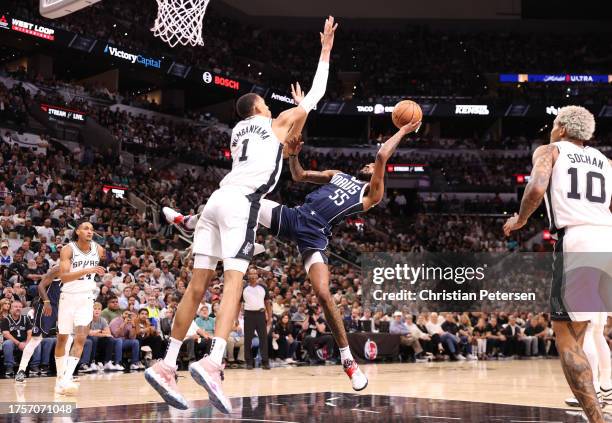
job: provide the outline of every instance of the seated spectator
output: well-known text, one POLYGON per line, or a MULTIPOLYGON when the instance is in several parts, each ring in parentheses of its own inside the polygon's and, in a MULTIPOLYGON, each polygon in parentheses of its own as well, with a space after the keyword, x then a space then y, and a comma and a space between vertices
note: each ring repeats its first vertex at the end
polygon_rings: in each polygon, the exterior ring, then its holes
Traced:
POLYGON ((235 320, 227 342, 226 355, 228 363, 236 365, 241 365, 245 363, 244 344, 244 332, 239 320, 235 320), (236 356, 234 355, 236 346, 238 348, 238 352, 236 356))
POLYGON ((473 341, 476 345, 477 353, 477 358, 480 360, 487 360, 487 327, 485 319, 482 317, 480 317, 476 325, 472 328, 473 341))
MULTIPOLYGON (((140 347, 137 338, 137 332, 134 320, 135 318, 132 312, 126 310, 121 313, 122 314, 112 320, 109 325, 111 333, 115 339, 120 340, 121 351, 131 351, 129 370, 144 370, 144 365, 141 364, 140 359, 140 347)), ((118 358, 116 356, 115 361, 117 362, 121 362, 122 357, 118 358)))
POLYGON ((390 324, 389 333, 395 335, 400 335, 400 344, 405 346, 411 348, 414 353, 419 359, 423 352, 418 337, 410 333, 408 326, 402 319, 402 312, 398 310, 394 312, 393 319, 390 324))
POLYGON ((505 342, 503 354, 508 357, 516 356, 521 354, 522 347, 525 341, 524 340, 525 336, 523 335, 523 331, 521 327, 517 325, 516 319, 517 318, 513 315, 509 317, 509 321, 505 328, 503 328, 502 333, 505 336, 506 342, 505 342))
POLYGON ((101 316, 102 310, 102 304, 97 301, 94 305, 93 319, 89 326, 90 329, 88 337, 92 342, 92 361, 96 370, 115 371, 120 371, 124 369, 120 364, 122 354, 121 343, 119 339, 114 338, 110 330, 107 320, 101 316), (99 355, 103 355, 102 368, 98 370, 98 366, 96 360, 99 355), (115 363, 113 363, 112 358, 113 352, 115 352, 115 363))
POLYGON ((506 340, 505 336, 501 333, 501 329, 498 324, 496 316, 492 316, 486 328, 486 335, 487 341, 488 355, 494 355, 500 357, 504 357, 503 353, 504 345, 506 340))
POLYGON ((307 319, 303 322, 302 327, 304 334, 304 339, 303 344, 308 353, 310 364, 315 364, 322 363, 334 356, 334 341, 329 328, 322 314, 319 306, 311 308, 307 319), (325 348, 320 356, 317 353, 317 349, 325 348))
POLYGON ((200 352, 205 353, 209 351, 214 336, 215 318, 210 316, 209 310, 207 306, 200 307, 199 314, 195 321, 195 322, 198 327, 197 334, 200 335, 200 341, 196 347, 200 352))
POLYGON ((273 344, 272 355, 276 354, 276 358, 282 360, 286 363, 290 364, 295 362, 294 357, 296 351, 298 347, 298 343, 293 336, 294 330, 293 324, 290 319, 288 312, 284 312, 277 321, 273 331, 273 338, 277 345, 277 350, 274 349, 274 342, 273 344))
POLYGON ((546 331, 543 327, 539 325, 537 317, 533 316, 527 323, 524 330, 524 335, 521 340, 525 346, 525 355, 528 357, 534 357, 538 356, 539 350, 539 342, 541 338, 545 335, 546 331))
POLYGON ((451 360, 465 360, 465 357, 458 352, 458 341, 455 335, 443 330, 442 326, 439 322, 439 317, 437 313, 430 313, 429 319, 425 325, 429 334, 432 336, 432 339, 435 344, 441 344, 448 351, 451 360))
POLYGON ((111 296, 108 300, 106 308, 102 311, 101 316, 108 322, 112 322, 116 318, 122 315, 123 311, 119 306, 119 301, 117 297, 111 296))
POLYGON ((151 347, 153 359, 158 359, 162 358, 162 337, 159 335, 155 326, 151 324, 148 309, 144 308, 138 311, 136 326, 136 339, 140 342, 140 347, 146 346, 151 347))
MULTIPOLYGON (((4 340, 2 346, 4 358, 5 376, 11 379, 15 373, 14 368, 16 361, 16 354, 20 356, 26 345, 30 341, 32 334, 32 324, 29 318, 25 315, 21 315, 22 307, 21 301, 12 301, 9 315, 0 322, 0 327, 4 340)), ((40 363, 40 344, 34 352, 30 364, 32 371, 39 372, 38 367, 40 363)))

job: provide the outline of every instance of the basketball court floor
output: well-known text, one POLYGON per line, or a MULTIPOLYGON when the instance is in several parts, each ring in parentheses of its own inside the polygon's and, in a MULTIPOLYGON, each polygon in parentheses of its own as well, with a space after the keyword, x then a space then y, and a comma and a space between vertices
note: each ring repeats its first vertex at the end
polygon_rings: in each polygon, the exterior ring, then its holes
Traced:
MULTIPOLYGON (((234 413, 225 416, 209 405, 205 391, 194 382, 187 372, 179 372, 179 387, 191 404, 190 410, 181 411, 168 407, 145 381, 142 372, 126 374, 99 374, 80 376, 80 391, 76 399, 77 409, 68 417, 0 415, 0 421, 42 422, 47 421, 76 422, 163 422, 172 421, 321 422, 509 422, 513 423, 560 422, 585 422, 579 410, 566 408, 563 400, 571 395, 558 360, 531 360, 412 364, 372 364, 362 366, 370 380, 368 388, 356 394, 339 366, 298 367, 246 370, 229 370, 225 372, 225 390, 232 399, 234 413)), ((11 380, 0 380, 0 402, 28 402, 69 401, 68 397, 56 397, 53 392, 54 378, 28 378, 24 384, 17 385, 11 380)))

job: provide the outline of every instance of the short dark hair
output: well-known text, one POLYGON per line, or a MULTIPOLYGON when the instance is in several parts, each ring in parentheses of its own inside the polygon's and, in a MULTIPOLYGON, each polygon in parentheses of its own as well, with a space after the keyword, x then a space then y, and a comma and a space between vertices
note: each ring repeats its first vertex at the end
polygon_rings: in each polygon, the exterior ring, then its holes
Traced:
POLYGON ((260 96, 254 93, 248 93, 243 95, 237 100, 236 105, 236 112, 238 116, 242 119, 248 118, 253 114, 254 108, 256 102, 260 96))
POLYGON ((85 223, 89 223, 89 220, 85 218, 82 218, 77 221, 71 237, 73 242, 78 240, 77 230, 81 225, 85 223))

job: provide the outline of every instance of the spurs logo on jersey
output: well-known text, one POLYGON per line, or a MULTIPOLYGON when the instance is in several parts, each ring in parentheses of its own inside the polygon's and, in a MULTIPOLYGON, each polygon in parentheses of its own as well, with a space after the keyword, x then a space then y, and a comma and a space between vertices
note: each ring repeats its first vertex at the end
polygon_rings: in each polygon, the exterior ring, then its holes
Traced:
POLYGON ((562 228, 581 225, 612 226, 612 214, 610 210, 610 203, 612 191, 612 169, 607 158, 597 149, 590 147, 583 148, 568 141, 560 141, 553 144, 558 148, 559 154, 554 166, 545 200, 551 227, 553 233, 562 228))
POLYGON ((220 184, 221 187, 234 187, 244 190, 246 194, 257 194, 262 197, 273 189, 279 179, 282 167, 282 146, 272 130, 272 119, 256 115, 239 122, 232 131, 231 143, 232 169, 223 179, 220 184))
MULTIPOLYGON (((98 266, 100 259, 98 252, 98 246, 94 241, 90 241, 90 250, 86 253, 80 250, 76 242, 72 242, 69 244, 72 249, 71 272, 75 272, 87 268, 98 266)), ((62 292, 73 293, 91 293, 96 289, 95 274, 91 273, 86 275, 79 279, 62 285, 62 292)))

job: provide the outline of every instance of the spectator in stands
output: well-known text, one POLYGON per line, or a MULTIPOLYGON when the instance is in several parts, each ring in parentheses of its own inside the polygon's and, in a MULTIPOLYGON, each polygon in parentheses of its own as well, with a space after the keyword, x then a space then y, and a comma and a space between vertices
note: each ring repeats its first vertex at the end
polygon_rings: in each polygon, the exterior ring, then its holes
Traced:
POLYGON ((43 239, 41 238, 45 236, 46 240, 53 240, 55 237, 55 232, 51 226, 51 219, 45 219, 43 224, 44 225, 36 228, 38 235, 39 239, 43 239))
MULTIPOLYGON (((127 309, 128 307, 129 299, 131 295, 132 297, 132 286, 127 284, 126 284, 123 289, 121 297, 119 297, 119 307, 122 309, 127 309)), ((127 276, 124 279, 124 283, 127 281, 125 280, 131 277, 127 276)))
POLYGON ((487 345, 488 351, 488 355, 494 355, 500 357, 504 357, 503 353, 504 345, 506 340, 505 336, 501 332, 501 328, 498 324, 496 316, 492 316, 486 328, 487 345))
POLYGON ((4 319, 6 319, 10 312, 11 304, 12 300, 7 298, 1 298, 0 301, 0 322, 4 319))
MULTIPOLYGON (((114 338, 120 341, 121 351, 131 351, 131 356, 129 369, 133 371, 136 370, 144 370, 144 366, 140 363, 140 347, 137 338, 137 331, 134 323, 135 318, 132 312, 126 310, 119 316, 113 319, 109 324, 110 330, 114 338)), ((116 358, 117 363, 122 360, 116 358)))
POLYGON ((115 296, 111 296, 108 300, 107 307, 102 311, 101 315, 107 322, 111 322, 118 317, 122 315, 123 310, 120 309, 119 304, 119 299, 115 296))
POLYGON ((97 301, 94 305, 93 319, 89 326, 90 329, 88 337, 92 342, 92 357, 93 367, 95 370, 116 371, 120 371, 124 368, 119 364, 121 359, 122 352, 120 340, 113 337, 107 320, 101 316, 102 310, 102 304, 97 301), (101 368, 96 365, 96 358, 100 355, 104 356, 101 368), (116 363, 112 363, 112 353, 115 352, 116 363))
POLYGON ((483 317, 479 317, 477 324, 473 328, 472 332, 473 336, 473 340, 476 344, 477 350, 477 356, 479 360, 483 360, 487 358, 487 327, 485 319, 483 317))
POLYGON ((273 338, 277 345, 276 354, 276 358, 283 361, 288 364, 291 364, 295 362, 293 358, 298 347, 298 343, 294 338, 294 328, 289 316, 289 312, 284 312, 277 321, 273 330, 273 338))
POLYGON ((227 341, 226 354, 227 360, 230 365, 235 368, 245 363, 244 344, 244 332, 239 319, 236 319, 234 323, 232 330, 227 341), (238 348, 238 352, 235 356, 235 348, 238 348))
POLYGON ((426 324, 425 324, 428 332, 432 337, 433 342, 436 344, 441 343, 449 354, 452 361, 453 360, 465 360, 465 357, 458 352, 458 341, 455 335, 443 330, 442 326, 439 322, 439 317, 437 313, 431 313, 426 324))
POLYGON ((506 342, 505 342, 503 354, 508 357, 519 355, 521 354, 521 350, 524 343, 524 336, 521 327, 517 325, 516 318, 513 314, 509 317, 509 321, 505 328, 502 330, 502 334, 505 336, 506 342))
MULTIPOLYGON (((32 325, 30 319, 25 315, 21 314, 23 305, 18 301, 13 301, 10 307, 10 311, 7 317, 0 322, 0 328, 4 340, 2 345, 4 358, 5 375, 8 379, 14 376, 14 368, 16 360, 16 354, 18 351, 20 356, 26 345, 30 341, 32 333, 32 325)), ((40 363, 40 346, 38 346, 34 352, 31 363, 31 367, 38 373, 38 366, 40 363)))
POLYGON ((12 263, 13 259, 12 256, 9 251, 9 245, 7 241, 2 241, 2 243, 0 247, 0 268, 3 267, 9 267, 12 263))
POLYGON ((308 318, 303 322, 302 327, 304 334, 304 339, 303 343, 304 347, 308 352, 309 361, 311 365, 321 363, 334 356, 334 341, 329 328, 321 312, 320 305, 309 309, 308 314, 308 318), (324 348, 324 353, 320 356, 316 353, 319 348, 324 348))
POLYGON ((214 336, 215 318, 210 316, 210 314, 208 306, 204 306, 199 309, 198 316, 195 320, 195 322, 199 329, 197 332, 201 337, 198 348, 202 351, 207 352, 210 348, 212 340, 214 336))
POLYGON ((136 324, 136 338, 139 342, 141 347, 146 346, 151 347, 153 359, 157 359, 162 358, 162 339, 155 326, 151 324, 149 314, 147 308, 143 308, 138 311, 138 316, 136 324))
POLYGON ((534 357, 538 356, 539 350, 539 341, 545 332, 543 328, 538 324, 538 320, 536 316, 533 316, 527 323, 524 330, 524 335, 521 340, 525 347, 525 355, 528 357, 534 357))
POLYGON ((400 343, 405 346, 411 348, 415 356, 419 357, 423 354, 423 350, 417 337, 410 333, 408 326, 403 320, 402 312, 398 310, 394 312, 393 319, 390 324, 389 334, 400 335, 400 343))

